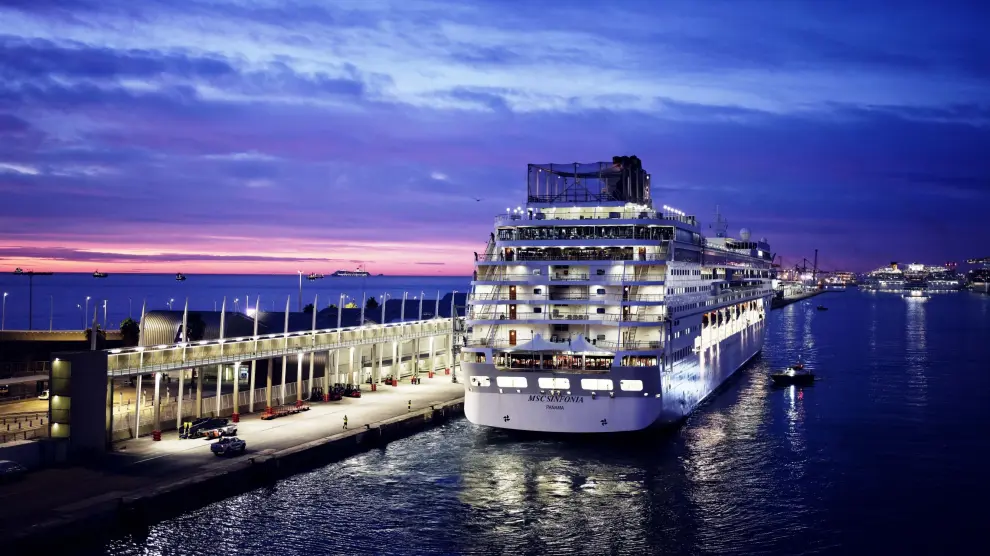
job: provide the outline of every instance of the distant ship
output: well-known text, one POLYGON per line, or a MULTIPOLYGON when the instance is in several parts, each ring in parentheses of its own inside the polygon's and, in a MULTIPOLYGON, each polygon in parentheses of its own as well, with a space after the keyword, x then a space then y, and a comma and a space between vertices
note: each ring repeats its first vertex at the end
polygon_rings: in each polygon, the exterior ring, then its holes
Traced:
MULTIPOLYGON (((371 275, 368 271, 355 271, 341 270, 337 270, 330 276, 335 277, 370 277, 371 275)), ((378 275, 381 276, 381 274, 378 275)))
POLYGON ((95 271, 93 274, 94 279, 95 278, 104 278, 108 276, 108 274, 104 272, 95 271))
POLYGON ((181 273, 177 273, 175 277, 175 280, 178 281, 185 281, 186 279, 186 277, 181 273))
POLYGON ((325 277, 323 274, 314 273, 310 273, 307 277, 307 279, 312 281, 314 280, 321 279, 325 277))

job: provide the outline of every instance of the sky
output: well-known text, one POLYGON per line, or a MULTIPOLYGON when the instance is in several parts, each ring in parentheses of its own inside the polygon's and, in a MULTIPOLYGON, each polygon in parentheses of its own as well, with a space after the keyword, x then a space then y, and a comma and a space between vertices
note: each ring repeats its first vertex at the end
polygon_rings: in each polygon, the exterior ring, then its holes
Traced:
POLYGON ((744 226, 768 240, 787 267, 819 252, 823 269, 869 270, 895 260, 937 263, 987 255, 990 192, 990 8, 981 2, 773 1, 348 0, 330 1, 162 0, 3 0, 0 4, 0 267, 56 271, 265 273, 326 272, 364 264, 373 274, 470 275, 474 251, 482 251, 496 214, 525 202, 527 163, 591 162, 637 154, 652 175, 653 199, 711 222, 718 205, 732 233, 744 226))

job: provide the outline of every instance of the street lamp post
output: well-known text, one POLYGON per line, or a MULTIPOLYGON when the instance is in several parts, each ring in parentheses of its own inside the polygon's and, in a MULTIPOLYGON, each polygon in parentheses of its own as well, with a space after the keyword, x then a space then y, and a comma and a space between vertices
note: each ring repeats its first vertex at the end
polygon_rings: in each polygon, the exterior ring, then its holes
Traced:
POLYGON ((303 271, 297 271, 299 279, 298 303, 298 311, 302 313, 302 277, 303 271))
POLYGON ((456 372, 456 365, 457 363, 454 352, 455 325, 457 321, 457 318, 455 302, 458 291, 454 290, 452 293, 451 306, 451 334, 449 340, 450 358, 449 360, 451 368, 452 383, 457 383, 456 372))
POLYGON ((108 329, 107 328, 107 300, 104 300, 103 305, 104 314, 103 325, 104 330, 108 329))
POLYGON ((29 314, 28 329, 33 331, 33 278, 36 276, 49 276, 53 274, 52 272, 44 271, 32 271, 34 270, 24 271, 18 267, 13 274, 20 276, 27 276, 29 280, 29 314))
POLYGON ((84 330, 85 328, 85 314, 83 313, 83 309, 82 305, 78 304, 77 303, 77 308, 80 310, 81 314, 81 329, 84 330))
POLYGON ((172 303, 174 302, 174 298, 170 298, 168 302, 168 307, 171 312, 172 309, 172 303))
POLYGON ((86 315, 88 312, 88 303, 91 298, 90 296, 86 296, 85 303, 83 315, 83 329, 85 329, 85 321, 86 315))
POLYGON ((381 320, 380 324, 385 325, 385 309, 387 300, 390 298, 390 294, 386 293, 381 296, 382 300, 381 311, 381 320))
POLYGON ((5 324, 5 311, 6 299, 9 293, 5 292, 3 294, 2 310, 2 314, 0 314, 0 331, 4 330, 5 324))
POLYGON ((53 295, 50 295, 50 322, 49 331, 52 332, 53 330, 53 295))
POLYGON ((129 304, 129 318, 132 318, 133 316, 132 305, 132 298, 128 298, 129 304))

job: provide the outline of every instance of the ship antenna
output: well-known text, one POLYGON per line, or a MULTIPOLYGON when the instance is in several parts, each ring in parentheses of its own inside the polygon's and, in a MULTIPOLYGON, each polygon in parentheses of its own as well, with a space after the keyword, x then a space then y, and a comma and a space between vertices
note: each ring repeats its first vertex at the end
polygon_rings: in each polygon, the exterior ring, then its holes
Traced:
POLYGON ((728 227, 728 223, 720 213, 720 208, 717 204, 716 208, 715 229, 716 233, 716 237, 723 238, 721 237, 726 237, 726 232, 728 227))

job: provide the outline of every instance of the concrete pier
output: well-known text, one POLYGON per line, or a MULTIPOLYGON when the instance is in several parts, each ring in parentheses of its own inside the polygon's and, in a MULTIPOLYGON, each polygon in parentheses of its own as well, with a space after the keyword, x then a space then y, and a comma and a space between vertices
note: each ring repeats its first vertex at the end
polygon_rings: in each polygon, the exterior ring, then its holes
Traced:
POLYGON ((442 375, 432 379, 424 378, 421 384, 379 389, 360 398, 313 404, 310 411, 269 421, 261 420, 259 415, 245 416, 239 424, 238 436, 247 442, 248 454, 230 458, 216 458, 209 450, 210 443, 199 440, 179 440, 173 435, 157 443, 146 437, 117 444, 99 467, 69 467, 41 470, 30 474, 25 480, 6 486, 3 494, 18 503, 0 505, 0 534, 10 550, 47 548, 50 543, 64 543, 73 535, 85 536, 106 531, 125 519, 147 524, 253 488, 270 481, 319 466, 413 433, 462 413, 463 387, 442 375), (343 415, 348 416, 348 430, 342 430, 343 415))

